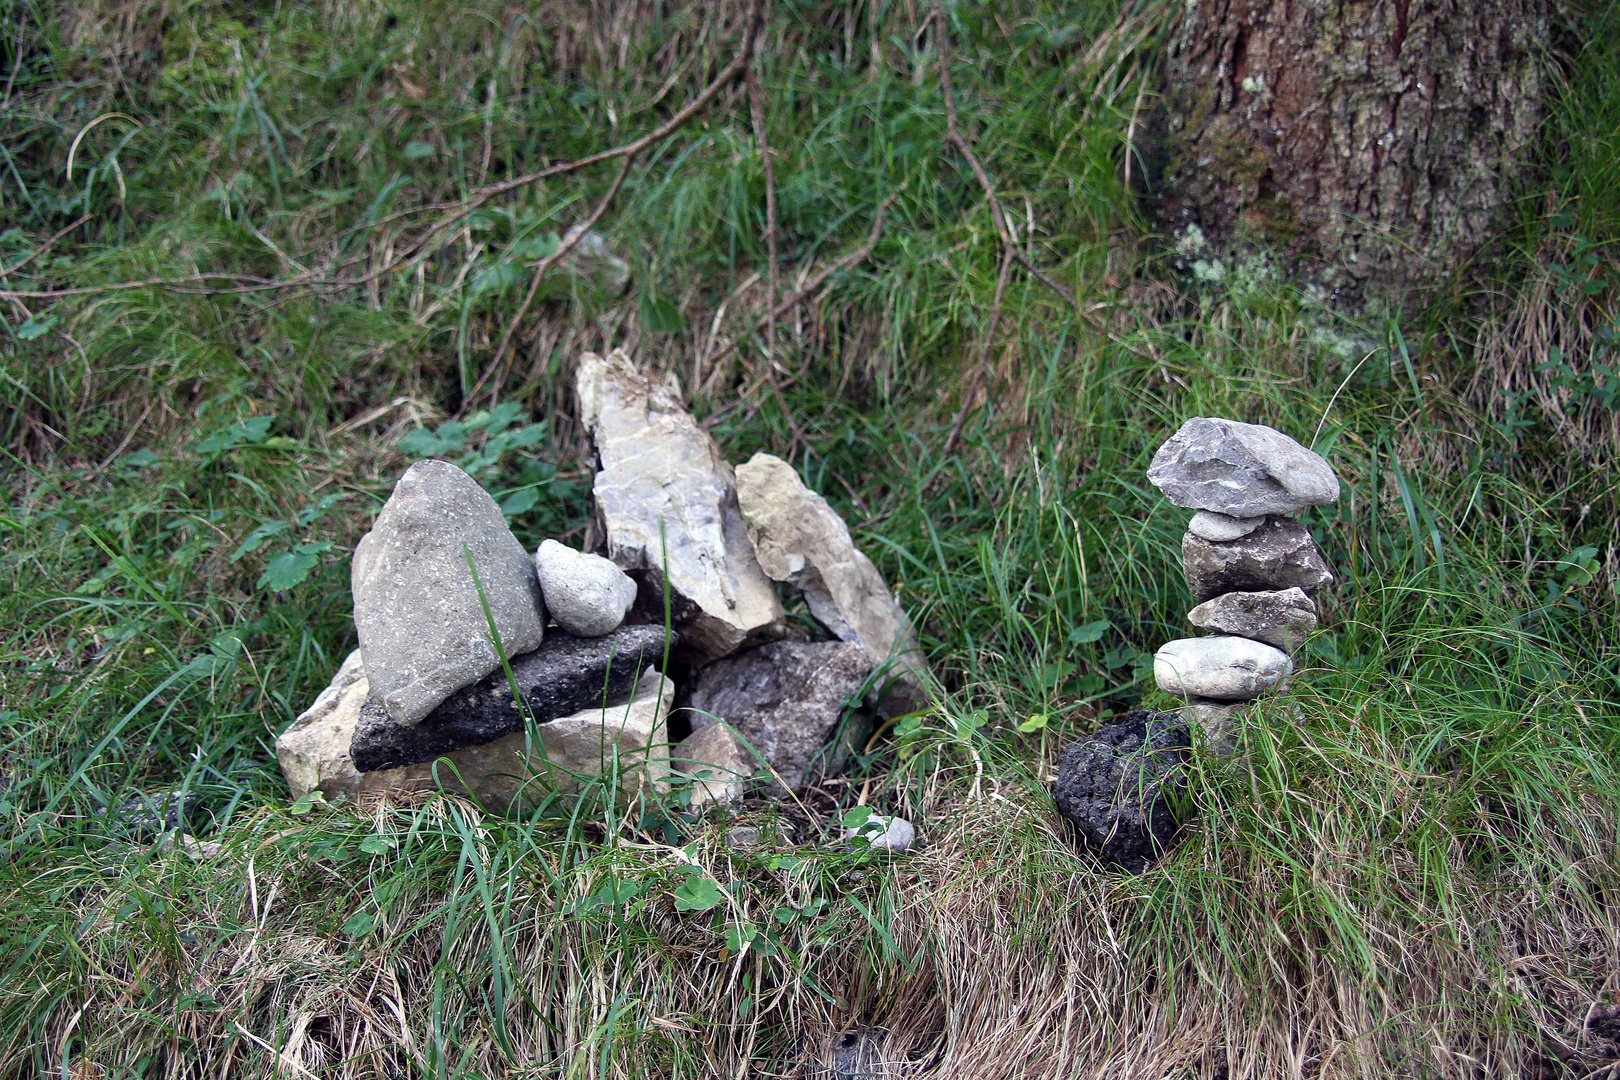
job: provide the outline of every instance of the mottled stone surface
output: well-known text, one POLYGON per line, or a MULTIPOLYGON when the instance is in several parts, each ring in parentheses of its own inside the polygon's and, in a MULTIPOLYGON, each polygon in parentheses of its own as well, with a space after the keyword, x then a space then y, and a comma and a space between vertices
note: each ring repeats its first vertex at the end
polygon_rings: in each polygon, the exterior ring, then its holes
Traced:
POLYGON ((1272 591, 1299 588, 1311 595, 1333 583, 1334 577, 1303 524, 1288 518, 1270 518, 1263 526, 1236 540, 1216 544, 1188 532, 1182 542, 1183 568, 1194 601, 1198 604, 1227 592, 1272 591))
POLYGON ((813 616, 838 639, 859 643, 885 678, 873 701, 879 713, 887 719, 925 706, 926 667, 910 621, 870 559, 855 547, 846 524, 821 496, 807 488, 791 464, 770 454, 758 453, 736 470, 739 508, 760 564, 769 577, 799 588, 813 616))
POLYGON ((1233 753, 1237 744, 1239 731, 1243 718, 1244 704, 1201 699, 1196 699, 1172 711, 1188 722, 1190 728, 1195 727, 1201 730, 1206 750, 1217 757, 1225 757, 1233 753))
POLYGON ((679 387, 672 376, 656 381, 637 368, 621 349, 605 358, 589 352, 581 357, 575 379, 583 423, 591 431, 600 465, 594 481, 593 500, 609 558, 637 579, 647 611, 662 616, 666 580, 675 625, 694 664, 703 664, 780 633, 783 612, 773 584, 760 567, 738 511, 734 472, 714 443, 683 406, 679 387))
POLYGON ((456 750, 435 761, 363 773, 356 771, 347 751, 369 690, 357 650, 345 663, 325 693, 277 741, 277 752, 294 800, 317 788, 330 799, 340 794, 403 793, 441 788, 452 793, 475 796, 487 809, 502 813, 520 811, 547 790, 575 791, 580 784, 572 773, 596 774, 616 758, 620 765, 620 787, 627 791, 667 789, 666 719, 673 697, 673 685, 655 672, 647 673, 631 702, 608 709, 588 709, 538 727, 541 743, 527 746, 525 734, 514 734, 484 745, 456 750))
POLYGON ((698 811, 711 804, 735 802, 746 794, 752 777, 759 767, 724 724, 711 723, 695 730, 670 749, 670 765, 673 772, 692 779, 690 809, 698 811))
POLYGON ((1201 417, 1188 420, 1156 453, 1147 476, 1175 505, 1242 518, 1293 514, 1308 506, 1329 504, 1338 498, 1339 482, 1325 459, 1273 428, 1214 417, 1201 417))
POLYGON ((1204 602, 1189 612, 1188 619, 1195 626, 1215 633, 1235 635, 1263 642, 1290 654, 1295 653, 1317 626, 1317 607, 1303 590, 1296 587, 1277 591, 1238 592, 1226 593, 1204 602))
POLYGON ((501 642, 508 657, 534 649, 542 641, 544 617, 534 566, 493 499, 469 476, 453 464, 431 460, 416 463, 402 476, 369 533, 360 540, 353 558, 351 576, 356 631, 372 691, 395 720, 408 726, 417 723, 453 692, 480 679, 500 665, 484 609, 467 561, 470 554, 501 642))
MULTIPOLYGON (((536 651, 509 660, 513 676, 535 722, 546 723, 590 707, 616 706, 628 700, 641 674, 663 663, 666 634, 661 626, 624 627, 606 636, 582 639, 554 630, 536 651)), ((504 668, 455 693, 413 728, 395 722, 373 695, 360 712, 350 753, 362 773, 428 761, 454 750, 488 743, 524 730, 524 715, 515 704, 504 668)))
POLYGON ((1117 724, 1104 726, 1090 737, 1072 744, 1062 753, 1054 794, 1059 813, 1074 826, 1082 843, 1103 858, 1119 863, 1132 873, 1140 873, 1168 847, 1181 823, 1182 809, 1179 804, 1186 785, 1184 769, 1191 742, 1186 722, 1172 714, 1133 710, 1117 724))
POLYGON ((1216 542, 1223 542, 1233 540, 1248 534, 1264 523, 1264 517, 1248 518, 1237 518, 1205 510, 1201 510, 1194 514, 1187 529, 1201 538, 1216 542))
MULTIPOLYGON (((799 787, 816 773, 835 774, 845 762, 850 744, 861 735, 858 721, 847 728, 843 739, 837 737, 847 701, 860 702, 862 686, 873 665, 865 650, 855 642, 779 642, 753 649, 709 666, 697 674, 690 704, 693 731, 723 719, 752 750, 765 758, 789 787, 799 787)), ((773 781, 765 786, 768 793, 784 794, 773 781)))
POLYGON ((598 555, 577 551, 548 538, 538 548, 535 557, 536 570, 547 612, 567 633, 580 637, 596 637, 610 633, 622 624, 637 595, 636 583, 611 561, 598 555))
POLYGON ((1292 672, 1292 662, 1284 652, 1261 642, 1234 636, 1176 639, 1163 645, 1154 656, 1154 675, 1159 688, 1167 693, 1223 701, 1245 701, 1273 688, 1292 672))

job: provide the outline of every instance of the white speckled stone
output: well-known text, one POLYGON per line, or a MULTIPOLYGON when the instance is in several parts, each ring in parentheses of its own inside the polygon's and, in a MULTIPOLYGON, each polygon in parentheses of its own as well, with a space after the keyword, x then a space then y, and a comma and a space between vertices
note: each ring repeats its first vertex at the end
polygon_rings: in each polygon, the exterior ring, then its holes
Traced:
POLYGON ((635 582, 610 560, 597 555, 577 551, 550 538, 539 546, 535 556, 536 569, 547 611, 560 627, 577 637, 600 637, 618 628, 636 599, 637 589, 635 582))

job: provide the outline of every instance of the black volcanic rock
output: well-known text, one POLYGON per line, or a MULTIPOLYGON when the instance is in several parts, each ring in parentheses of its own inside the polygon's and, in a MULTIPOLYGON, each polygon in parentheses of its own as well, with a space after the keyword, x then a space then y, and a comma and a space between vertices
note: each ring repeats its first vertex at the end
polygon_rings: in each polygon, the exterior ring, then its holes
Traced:
MULTIPOLYGON (((544 723, 593 707, 608 707, 629 701, 640 673, 660 667, 664 659, 666 632, 661 625, 624 626, 606 636, 579 639, 557 629, 549 630, 540 648, 510 660, 512 672, 536 723, 544 723)), ((429 761, 452 750, 488 743, 524 729, 524 717, 515 704, 504 670, 499 669, 477 682, 454 693, 413 728, 394 721, 373 694, 362 708, 349 750, 357 770, 363 773, 429 761)), ((676 636, 669 634, 671 648, 676 636)))
POLYGON ((1074 826, 1083 843, 1104 859, 1120 863, 1133 873, 1140 873, 1168 847, 1181 822, 1181 797, 1185 789, 1184 765, 1192 742, 1186 723, 1174 714, 1138 710, 1127 713, 1120 723, 1102 727, 1092 736, 1070 745, 1063 753, 1054 792, 1059 813, 1074 826))

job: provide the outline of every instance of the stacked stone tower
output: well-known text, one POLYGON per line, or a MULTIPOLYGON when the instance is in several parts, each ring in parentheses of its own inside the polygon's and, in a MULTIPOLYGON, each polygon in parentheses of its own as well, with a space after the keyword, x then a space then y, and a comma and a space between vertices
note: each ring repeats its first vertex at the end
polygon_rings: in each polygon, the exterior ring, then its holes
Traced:
POLYGON ((1277 686, 1293 672, 1292 657, 1319 623, 1315 595, 1335 580, 1306 527, 1291 516, 1309 506, 1330 504, 1339 497, 1339 482, 1325 459, 1273 428, 1218 418, 1199 417, 1188 421, 1157 451, 1147 476, 1173 504, 1195 510, 1182 544, 1183 568, 1195 605, 1187 619, 1212 635, 1171 640, 1155 654, 1155 678, 1161 690, 1187 699, 1183 715, 1203 726, 1209 744, 1217 749, 1229 747, 1236 713, 1242 704, 1277 686))

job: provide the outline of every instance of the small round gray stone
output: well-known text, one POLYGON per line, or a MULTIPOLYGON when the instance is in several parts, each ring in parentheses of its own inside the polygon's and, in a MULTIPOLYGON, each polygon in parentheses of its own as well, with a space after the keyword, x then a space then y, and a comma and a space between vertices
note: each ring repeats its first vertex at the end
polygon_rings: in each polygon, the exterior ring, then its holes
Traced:
POLYGON ((535 555, 536 570, 547 610, 563 629, 578 637, 597 637, 610 633, 621 625, 637 594, 636 583, 611 561, 600 556, 576 551, 551 538, 541 544, 535 555))
POLYGON ((1212 542, 1224 542, 1237 539, 1250 533, 1264 523, 1265 517, 1238 518, 1208 510, 1200 510, 1192 518, 1188 527, 1194 534, 1212 542))
POLYGON ((871 849, 900 854, 905 852, 915 843, 916 833, 914 826, 904 818, 874 814, 860 827, 845 829, 845 841, 851 841, 858 837, 866 839, 871 849))

